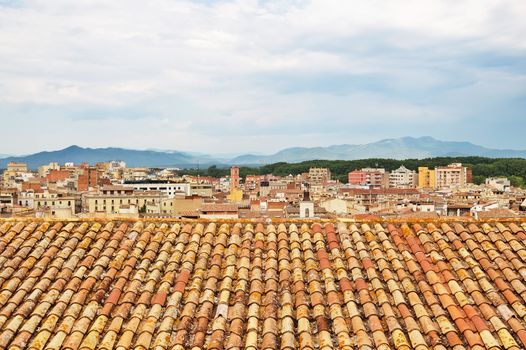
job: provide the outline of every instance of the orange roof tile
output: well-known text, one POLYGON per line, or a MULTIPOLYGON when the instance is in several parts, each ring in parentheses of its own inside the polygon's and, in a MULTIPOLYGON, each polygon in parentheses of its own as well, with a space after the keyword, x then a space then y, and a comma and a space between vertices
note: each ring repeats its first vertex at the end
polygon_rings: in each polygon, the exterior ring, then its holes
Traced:
POLYGON ((452 222, 438 220, 370 222, 284 222, 280 223, 152 221, 141 222, 85 221, 0 221, 0 349, 233 349, 359 348, 374 349, 525 349, 526 345, 526 225, 523 221, 474 221, 452 222))

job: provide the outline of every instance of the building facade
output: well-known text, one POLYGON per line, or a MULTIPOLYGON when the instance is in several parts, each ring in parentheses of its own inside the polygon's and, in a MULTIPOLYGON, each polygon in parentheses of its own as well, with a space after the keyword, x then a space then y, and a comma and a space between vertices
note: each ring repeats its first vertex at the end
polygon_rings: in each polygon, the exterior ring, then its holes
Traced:
POLYGON ((436 187, 435 180, 435 170, 431 169, 427 167, 419 167, 418 170, 418 183, 417 187, 421 189, 427 188, 431 189, 436 187))
POLYGON ((134 190, 133 188, 121 186, 108 186, 103 188, 98 192, 85 195, 85 200, 88 213, 122 214, 130 210, 130 207, 135 207, 140 212, 148 205, 158 205, 161 209, 161 202, 167 198, 161 191, 148 191, 134 190))
POLYGON ((310 168, 309 171, 308 175, 309 183, 312 185, 319 185, 323 184, 323 183, 331 180, 331 173, 329 168, 310 168))
POLYGON ((454 187, 465 186, 466 184, 471 182, 470 175, 471 173, 466 166, 465 168, 461 163, 453 163, 443 167, 435 167, 435 187, 438 188, 454 187))
POLYGON ((230 170, 230 190, 239 188, 240 183, 239 174, 239 167, 235 166, 232 166, 230 170))
POLYGON ((355 170, 348 173, 348 184, 356 186, 362 186, 374 189, 378 189, 385 188, 389 187, 389 174, 382 168, 363 168, 360 170, 355 170))
POLYGON ((397 169, 393 171, 389 174, 389 188, 415 188, 416 184, 417 176, 415 171, 408 169, 403 165, 397 169))

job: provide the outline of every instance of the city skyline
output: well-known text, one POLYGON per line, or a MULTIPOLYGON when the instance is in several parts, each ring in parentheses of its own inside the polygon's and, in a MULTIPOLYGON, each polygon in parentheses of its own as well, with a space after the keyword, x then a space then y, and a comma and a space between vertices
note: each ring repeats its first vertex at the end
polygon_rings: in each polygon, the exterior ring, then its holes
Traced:
POLYGON ((467 141, 493 148, 525 149, 526 63, 526 4, 521 1, 406 2, 314 1, 273 2, 251 1, 169 1, 112 3, 9 1, 0 1, 0 118, 4 154, 27 154, 43 149, 60 149, 73 144, 91 147, 121 147, 133 149, 170 149, 220 153, 274 152, 292 146, 310 147, 371 142, 386 138, 429 135, 439 139, 467 141), (19 142, 21 136, 32 142, 19 142))

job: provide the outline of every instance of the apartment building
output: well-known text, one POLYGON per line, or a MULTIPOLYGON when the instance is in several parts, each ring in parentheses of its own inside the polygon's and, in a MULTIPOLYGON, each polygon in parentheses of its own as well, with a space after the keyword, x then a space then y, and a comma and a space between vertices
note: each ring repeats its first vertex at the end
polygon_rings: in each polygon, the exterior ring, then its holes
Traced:
POLYGON ((212 197, 214 193, 214 189, 212 185, 207 183, 191 183, 190 186, 190 194, 191 196, 212 197))
POLYGON ((323 183, 331 180, 331 173, 329 168, 310 168, 309 170, 308 177, 310 185, 319 185, 323 184, 323 183))
POLYGON ((148 177, 150 170, 147 168, 126 168, 124 169, 123 170, 123 178, 128 181, 142 181, 148 178, 148 177))
POLYGON ((460 163, 453 163, 443 167, 435 167, 435 187, 438 188, 454 187, 465 186, 466 184, 471 182, 471 169, 465 167, 460 163))
POLYGON ((374 189, 378 189, 385 188, 389 187, 389 174, 382 168, 363 168, 360 170, 355 170, 348 173, 348 183, 351 185, 368 187, 374 189))
POLYGON ((49 173, 50 171, 55 170, 60 170, 60 165, 56 162, 52 162, 47 165, 43 165, 38 168, 38 173, 41 178, 46 177, 49 173))
POLYGON ((26 163, 14 162, 9 162, 7 165, 7 169, 4 171, 2 179, 5 187, 19 187, 22 182, 26 181, 33 176, 33 173, 29 171, 26 163))
POLYGON ((20 191, 18 195, 18 205, 28 208, 33 208, 35 207, 34 203, 35 195, 35 190, 33 189, 26 189, 21 191, 20 191))
POLYGON ((136 190, 133 188, 122 186, 104 186, 99 192, 86 194, 84 198, 86 207, 88 212, 92 213, 121 214, 130 212, 130 207, 134 207, 139 213, 148 205, 157 205, 161 206, 162 201, 168 197, 160 191, 140 190, 136 190))
POLYGON ((416 184, 417 176, 415 171, 407 169, 404 165, 395 170, 389 173, 389 188, 415 188, 416 184))
MULTIPOLYGON (((77 208, 80 208, 80 197, 73 194, 44 190, 46 191, 40 191, 34 192, 32 201, 33 205, 32 207, 35 211, 48 214, 42 216, 72 217, 77 213, 77 208)), ((26 199, 28 204, 31 203, 29 193, 26 193, 27 197, 22 199, 23 203, 22 205, 26 204, 26 199)))
POLYGON ((500 177, 498 178, 488 178, 485 180, 485 184, 490 187, 494 188, 497 192, 509 192, 510 190, 510 186, 511 184, 509 179, 500 177))
POLYGON ((81 169, 77 179, 77 191, 84 192, 97 187, 99 180, 99 173, 96 167, 84 166, 81 169))
POLYGON ((187 183, 177 183, 161 181, 156 181, 153 180, 149 181, 129 181, 124 183, 123 186, 139 191, 159 191, 168 197, 172 198, 178 193, 182 193, 188 196, 192 195, 191 190, 191 184, 187 183))
POLYGON ((417 187, 421 189, 428 188, 436 188, 435 171, 436 170, 430 169, 427 167, 419 167, 418 170, 418 183, 417 187))

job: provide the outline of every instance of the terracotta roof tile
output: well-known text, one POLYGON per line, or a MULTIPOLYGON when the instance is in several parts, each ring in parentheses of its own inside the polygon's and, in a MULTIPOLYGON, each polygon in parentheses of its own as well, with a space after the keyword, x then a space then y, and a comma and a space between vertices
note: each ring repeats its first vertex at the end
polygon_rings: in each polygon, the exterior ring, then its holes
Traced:
POLYGON ((110 222, 56 222, 6 221, 0 224, 0 349, 177 349, 198 348, 217 349, 297 349, 333 348, 396 349, 518 349, 526 347, 526 265, 525 224, 519 221, 457 222, 453 223, 429 220, 419 223, 307 223, 254 224, 250 223, 110 222))

